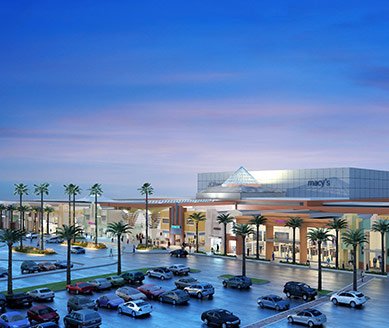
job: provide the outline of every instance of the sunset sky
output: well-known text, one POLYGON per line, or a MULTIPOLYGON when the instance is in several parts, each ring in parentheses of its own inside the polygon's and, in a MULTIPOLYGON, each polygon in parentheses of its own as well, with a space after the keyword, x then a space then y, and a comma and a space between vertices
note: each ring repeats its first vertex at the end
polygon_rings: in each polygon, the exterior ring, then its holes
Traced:
POLYGON ((330 167, 362 167, 389 170, 389 5, 387 1, 229 1, 225 0, 147 1, 48 1, 1 1, 0 6, 0 199, 13 199, 13 184, 21 182, 28 184, 50 182, 50 198, 64 198, 62 185, 71 182, 79 184, 84 191, 93 183, 101 183, 106 197, 140 197, 136 189, 146 181, 153 185, 157 196, 195 196, 197 172, 233 171, 242 165, 249 170, 330 167))

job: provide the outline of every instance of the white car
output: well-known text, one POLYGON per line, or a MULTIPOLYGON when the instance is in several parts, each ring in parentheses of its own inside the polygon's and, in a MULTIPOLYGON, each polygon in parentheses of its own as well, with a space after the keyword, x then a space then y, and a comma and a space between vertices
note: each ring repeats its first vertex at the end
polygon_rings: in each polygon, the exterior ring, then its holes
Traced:
POLYGON ((354 308, 357 306, 362 306, 367 300, 366 296, 360 292, 356 291, 348 291, 346 292, 340 292, 336 293, 331 296, 330 300, 334 305, 343 304, 347 304, 354 308))
POLYGON ((146 300, 147 298, 147 296, 141 292, 134 288, 130 287, 121 287, 116 290, 115 294, 123 299, 127 302, 129 301, 140 300, 146 300))
POLYGON ((65 240, 60 237, 56 236, 51 236, 53 237, 50 237, 46 239, 46 243, 63 243, 64 241, 65 240))
POLYGON ((33 299, 34 300, 47 300, 51 301, 54 299, 55 295, 53 291, 51 289, 47 288, 39 288, 41 289, 37 289, 27 292, 28 296, 29 294, 33 299))
POLYGON ((152 310, 153 309, 151 304, 143 300, 137 300, 133 301, 130 301, 119 305, 118 308, 118 312, 121 314, 126 314, 130 315, 134 317, 150 314, 152 310))
POLYGON ((173 273, 168 268, 164 267, 158 267, 160 268, 155 268, 147 271, 147 275, 150 277, 154 277, 158 278, 162 280, 166 279, 170 279, 173 277, 173 273))
POLYGON ((168 269, 173 272, 174 275, 188 275, 190 271, 190 268, 188 266, 181 264, 175 264, 171 266, 168 269))

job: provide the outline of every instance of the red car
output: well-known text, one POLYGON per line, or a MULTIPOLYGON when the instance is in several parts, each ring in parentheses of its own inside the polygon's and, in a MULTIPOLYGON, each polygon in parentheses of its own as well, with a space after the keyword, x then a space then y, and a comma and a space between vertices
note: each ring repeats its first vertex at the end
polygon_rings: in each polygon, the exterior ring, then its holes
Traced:
POLYGON ((66 288, 66 289, 69 293, 82 294, 92 294, 95 288, 92 284, 84 282, 78 282, 76 283, 71 285, 67 285, 66 288))
POLYGON ((38 305, 31 307, 27 312, 27 317, 31 324, 35 321, 35 322, 39 323, 48 322, 54 322, 58 324, 60 318, 57 312, 57 311, 50 307, 45 305, 38 305))
POLYGON ((165 291, 162 287, 152 284, 145 284, 137 288, 140 292, 144 293, 149 299, 158 299, 159 295, 165 292, 166 290, 165 291))

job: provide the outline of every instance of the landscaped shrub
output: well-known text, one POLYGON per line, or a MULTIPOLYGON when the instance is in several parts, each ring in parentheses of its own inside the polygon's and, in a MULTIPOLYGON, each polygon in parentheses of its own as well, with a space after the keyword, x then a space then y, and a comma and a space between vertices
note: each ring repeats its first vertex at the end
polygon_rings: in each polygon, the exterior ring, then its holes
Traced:
POLYGON ((29 254, 38 254, 49 255, 58 254, 52 249, 48 249, 42 250, 38 248, 31 246, 25 246, 22 248, 19 246, 15 246, 17 247, 13 247, 13 250, 17 252, 29 254))
POLYGON ((158 247, 159 246, 154 246, 146 248, 146 245, 144 244, 138 244, 136 248, 136 249, 141 250, 166 250, 166 247, 162 246, 158 247))
POLYGON ((280 260, 280 263, 287 264, 297 265, 302 266, 309 266, 309 264, 305 263, 297 263, 299 262, 294 263, 290 261, 280 260))
MULTIPOLYGON (((103 243, 99 243, 98 242, 97 247, 94 242, 78 241, 73 242, 72 240, 71 244, 74 246, 78 246, 88 248, 101 249, 105 249, 108 247, 103 243)), ((64 245, 68 244, 67 243, 66 240, 63 244, 64 245)))

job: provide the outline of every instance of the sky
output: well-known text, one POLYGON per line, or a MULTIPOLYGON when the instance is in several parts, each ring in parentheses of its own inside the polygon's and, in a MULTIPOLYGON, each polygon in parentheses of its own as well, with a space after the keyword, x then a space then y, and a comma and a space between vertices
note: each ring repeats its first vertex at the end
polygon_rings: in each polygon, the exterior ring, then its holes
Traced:
POLYGON ((389 3, 385 1, 294 1, 221 0, 111 1, 3 1, 0 8, 0 199, 13 199, 13 184, 22 182, 28 184, 32 193, 34 183, 50 182, 50 198, 63 198, 63 185, 71 182, 80 185, 85 195, 92 184, 101 182, 105 197, 116 198, 140 197, 137 188, 145 182, 152 183, 157 197, 194 197, 199 172, 234 171, 242 165, 249 170, 330 167, 359 167, 389 170, 389 42, 389 3))

